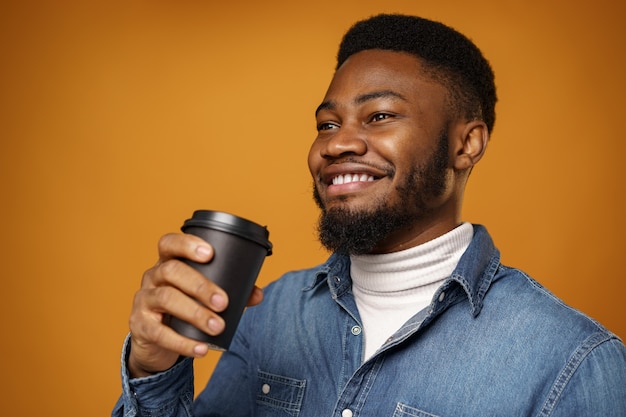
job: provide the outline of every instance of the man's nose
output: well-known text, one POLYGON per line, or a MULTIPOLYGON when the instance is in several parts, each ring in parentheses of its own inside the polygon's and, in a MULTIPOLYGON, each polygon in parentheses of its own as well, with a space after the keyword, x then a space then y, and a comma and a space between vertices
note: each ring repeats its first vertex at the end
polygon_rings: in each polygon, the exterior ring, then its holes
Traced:
POLYGON ((336 131, 326 142, 321 151, 321 156, 325 158, 337 158, 349 155, 364 155, 367 151, 367 143, 364 129, 356 124, 342 124, 336 131))

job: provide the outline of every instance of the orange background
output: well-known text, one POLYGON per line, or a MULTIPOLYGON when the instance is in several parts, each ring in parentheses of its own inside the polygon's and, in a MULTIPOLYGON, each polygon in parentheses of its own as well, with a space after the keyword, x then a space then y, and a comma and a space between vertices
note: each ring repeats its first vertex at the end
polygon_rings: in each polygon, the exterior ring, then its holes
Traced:
MULTIPOLYGON (((157 239, 163 233, 176 230, 195 208, 226 210, 268 225, 276 249, 263 268, 260 283, 267 283, 284 271, 314 265, 325 258, 314 233, 317 211, 311 200, 306 155, 315 133, 313 113, 331 77, 337 45, 344 31, 355 21, 379 12, 405 12, 442 20, 473 38, 494 65, 499 91, 498 121, 486 156, 471 176, 466 199, 465 220, 486 224, 503 253, 503 261, 527 271, 568 303, 592 315, 622 337, 626 337, 623 267, 626 228, 623 161, 626 150, 623 125, 626 107, 625 8, 612 0, 581 1, 505 0, 412 1, 328 0, 307 3, 291 1, 106 1, 56 2, 5 0, 0 7, 0 134, 2 303, 2 413, 11 416, 107 416, 120 392, 119 356, 132 300, 143 271, 155 261, 157 239)), ((197 362, 197 387, 203 386, 219 354, 197 362)))

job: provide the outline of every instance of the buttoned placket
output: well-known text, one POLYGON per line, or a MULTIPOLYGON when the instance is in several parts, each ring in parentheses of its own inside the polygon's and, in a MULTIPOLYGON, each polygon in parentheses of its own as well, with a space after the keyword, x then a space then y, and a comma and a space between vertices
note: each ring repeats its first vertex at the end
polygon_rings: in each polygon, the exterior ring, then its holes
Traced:
MULTIPOLYGON (((395 343, 390 339, 377 354, 364 363, 362 361, 363 352, 362 327, 357 307, 351 289, 351 282, 349 278, 345 278, 335 274, 329 280, 329 284, 333 298, 348 315, 346 323, 344 350, 343 356, 346 363, 341 367, 348 372, 343 374, 342 383, 344 387, 337 401, 333 415, 340 417, 351 417, 359 414, 382 366, 383 360, 382 353, 393 345, 400 342, 418 329, 419 325, 406 325, 397 333, 399 340, 395 343)), ((418 322, 423 322, 423 316, 418 322)))
POLYGON ((342 370, 338 381, 341 385, 345 385, 356 370, 361 365, 363 354, 363 344, 362 325, 358 311, 352 292, 352 286, 350 278, 332 274, 329 284, 332 296, 335 301, 347 314, 344 321, 343 340, 342 344, 344 348, 342 370))
MULTIPOLYGON (((385 343, 371 358, 364 363, 357 364, 353 361, 344 365, 344 369, 355 369, 354 373, 346 379, 344 387, 337 401, 333 415, 339 417, 351 417, 355 415, 359 415, 384 361, 384 353, 392 347, 402 343, 417 332, 426 324, 430 322, 447 308, 459 295, 463 296, 464 292, 460 287, 451 288, 452 282, 443 285, 435 295, 432 303, 427 307, 419 312, 391 337, 385 343), (456 296, 449 295, 456 292, 456 296)), ((329 280, 332 294, 334 299, 350 317, 347 327, 344 357, 347 361, 356 356, 362 358, 362 339, 356 340, 362 336, 362 327, 354 298, 351 291, 351 283, 349 279, 336 275, 329 280)))

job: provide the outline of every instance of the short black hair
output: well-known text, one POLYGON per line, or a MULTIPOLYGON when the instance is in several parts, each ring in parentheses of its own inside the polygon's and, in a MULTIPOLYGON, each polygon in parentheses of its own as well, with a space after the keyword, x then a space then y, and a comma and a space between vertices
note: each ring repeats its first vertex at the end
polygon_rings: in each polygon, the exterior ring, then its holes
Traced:
POLYGON ((453 107, 461 116, 474 120, 482 120, 491 132, 495 122, 495 106, 497 98, 493 72, 489 63, 475 44, 465 36, 454 29, 441 23, 419 17, 397 14, 381 14, 355 23, 342 38, 337 57, 337 69, 352 55, 361 51, 375 49, 388 50, 408 53, 418 57, 428 70, 430 75, 445 86, 450 93, 453 107))

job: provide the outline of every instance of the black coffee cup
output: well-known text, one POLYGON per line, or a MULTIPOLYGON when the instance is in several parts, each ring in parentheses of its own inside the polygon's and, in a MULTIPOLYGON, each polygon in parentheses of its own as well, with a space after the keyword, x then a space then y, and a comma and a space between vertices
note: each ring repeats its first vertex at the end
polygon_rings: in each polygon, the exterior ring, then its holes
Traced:
POLYGON ((238 324, 254 287, 255 282, 265 258, 273 252, 267 228, 237 216, 224 212, 205 210, 196 210, 191 218, 186 220, 181 228, 183 232, 201 237, 214 248, 214 256, 210 262, 204 264, 182 259, 187 263, 223 289, 227 293, 229 301, 228 307, 219 315, 225 320, 225 331, 217 336, 210 336, 188 323, 173 316, 169 317, 169 326, 184 336, 207 343, 211 349, 228 350, 238 324))

